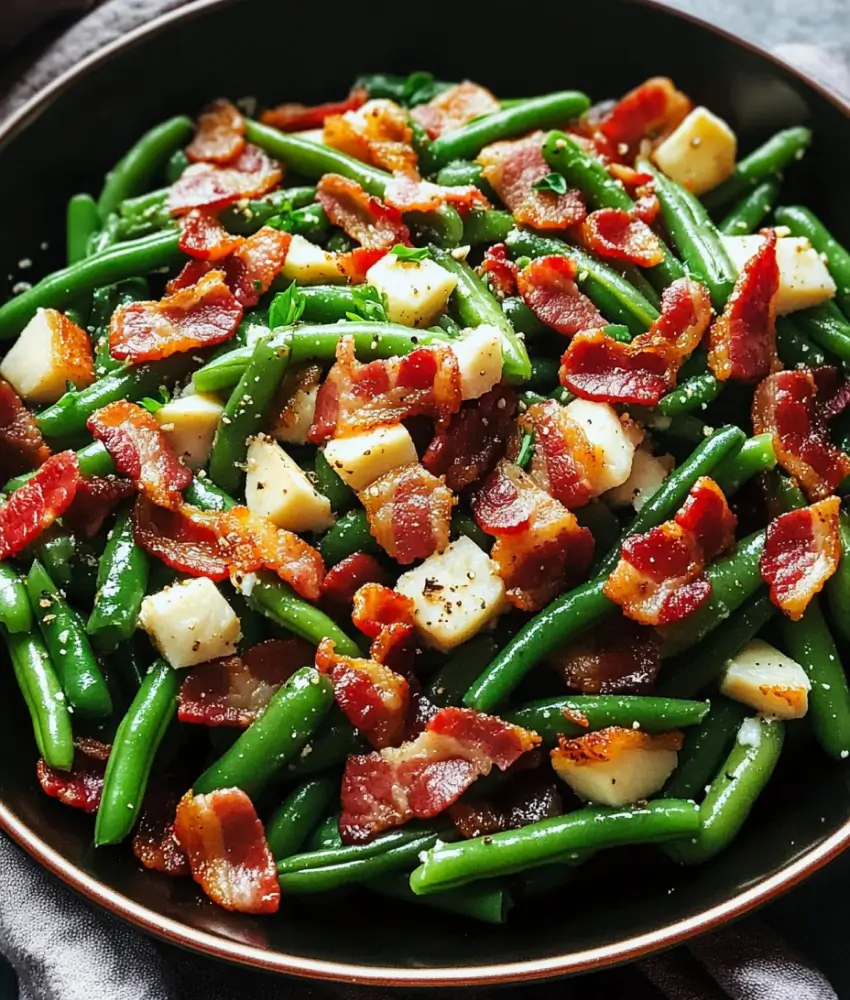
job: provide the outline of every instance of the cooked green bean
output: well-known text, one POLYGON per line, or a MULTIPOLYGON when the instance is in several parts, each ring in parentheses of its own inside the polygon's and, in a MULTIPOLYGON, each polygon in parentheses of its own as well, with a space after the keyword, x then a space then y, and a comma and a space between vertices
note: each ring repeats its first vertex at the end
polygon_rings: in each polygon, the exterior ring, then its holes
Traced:
POLYGON ((777 353, 784 366, 790 368, 798 366, 809 367, 817 367, 829 363, 827 354, 787 316, 779 316, 776 320, 776 341, 777 353))
POLYGON ((850 515, 842 511, 839 516, 839 536, 841 552, 837 570, 827 582, 825 589, 830 615, 831 626, 843 642, 850 643, 850 617, 847 612, 850 607, 850 515))
POLYGON ((463 230, 462 237, 463 243, 473 246, 500 242, 504 241, 514 227, 513 217, 509 212, 492 209, 471 209, 463 219, 463 230))
POLYGON ((431 678, 425 688, 425 693, 430 701, 439 707, 461 704, 465 692, 492 659, 498 648, 494 640, 487 635, 479 635, 462 645, 431 678))
POLYGON ((343 512, 349 509, 354 503, 357 496, 329 464, 321 450, 317 450, 314 469, 317 490, 329 500, 332 510, 336 513, 343 512))
POLYGON ((747 714, 747 708, 737 702, 718 696, 713 698, 708 713, 700 725, 689 729, 685 734, 684 744, 678 755, 677 766, 661 793, 666 798, 700 799, 705 793, 707 785, 715 773, 731 741, 747 714))
POLYGON ((20 633, 30 631, 33 625, 33 616, 25 585, 17 568, 9 562, 0 562, 0 626, 4 627, 9 633, 20 633))
POLYGON ((850 360, 850 323, 834 303, 830 301, 795 313, 794 322, 801 332, 826 351, 846 363, 850 360))
POLYGON ((336 706, 328 715, 327 719, 320 732, 305 745, 296 759, 290 762, 286 768, 286 778, 303 778, 342 765, 350 755, 365 752, 369 748, 363 736, 356 731, 336 706))
POLYGON ((85 628, 99 649, 109 651, 115 649, 119 643, 129 638, 135 631, 148 580, 149 562, 147 554, 135 541, 131 514, 129 509, 119 515, 110 533, 98 567, 97 590, 93 608, 85 628))
POLYGON ((713 209, 743 195, 753 186, 780 172, 794 160, 801 158, 811 141, 811 131, 804 127, 795 127, 778 132, 762 145, 738 162, 733 173, 730 177, 705 195, 703 201, 706 207, 713 209))
POLYGON ((302 782, 293 790, 275 811, 265 825, 266 840, 275 860, 280 861, 297 853, 302 848, 315 826, 326 814, 339 792, 339 782, 327 777, 320 777, 302 782))
POLYGON ((773 176, 757 185, 743 195, 717 227, 721 234, 730 236, 747 235, 755 231, 772 210, 779 192, 781 181, 779 177, 773 176))
POLYGON ((426 906, 439 910, 458 914, 491 924, 504 924, 513 903, 508 887, 496 881, 485 882, 425 896, 417 896, 410 887, 408 875, 389 875, 369 880, 365 885, 369 890, 390 898, 426 906))
POLYGON ((73 265, 87 256, 90 240, 100 227, 100 221, 97 205, 93 198, 88 194, 78 194, 71 197, 68 203, 66 219, 66 257, 68 266, 73 265))

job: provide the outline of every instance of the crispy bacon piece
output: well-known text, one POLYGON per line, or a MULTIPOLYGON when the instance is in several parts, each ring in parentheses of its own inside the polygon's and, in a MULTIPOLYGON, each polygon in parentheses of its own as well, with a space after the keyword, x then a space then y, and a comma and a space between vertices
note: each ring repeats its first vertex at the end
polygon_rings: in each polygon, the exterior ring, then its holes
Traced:
POLYGON ((460 708, 440 709, 414 741, 373 753, 349 757, 342 781, 340 831, 344 843, 367 842, 384 830, 399 826, 414 818, 431 818, 452 805, 479 776, 488 774, 494 765, 504 771, 525 752, 538 745, 541 739, 536 734, 493 717, 460 708))
POLYGON ((313 648, 298 638, 288 639, 271 639, 252 646, 242 654, 209 662, 188 671, 180 690, 178 702, 178 718, 180 722, 201 724, 208 726, 228 726, 246 728, 262 714, 274 694, 298 668, 313 664, 313 648))
POLYGON ((199 117, 195 136, 185 151, 187 158, 193 162, 205 162, 219 164, 227 164, 241 153, 245 147, 245 120, 238 108, 227 99, 220 98, 208 105, 199 117))
POLYGON ((276 913, 279 907, 280 892, 274 860, 265 838, 263 827, 249 798, 240 788, 227 788, 196 796, 188 791, 177 807, 174 828, 178 842, 187 855, 193 878, 210 898, 227 910, 255 914, 276 913))
POLYGON ((361 363, 356 360, 354 338, 342 336, 337 346, 336 360, 318 394, 313 422, 308 437, 311 443, 321 444, 330 438, 354 434, 384 425, 393 424, 412 416, 426 416, 442 423, 460 409, 462 400, 459 368, 454 354, 448 347, 434 346, 419 348, 404 357, 361 363))
POLYGON ((116 309, 111 317, 109 333, 110 353, 116 358, 138 363, 166 358, 176 353, 183 353, 218 344, 233 336, 242 318, 242 306, 225 282, 225 274, 217 269, 201 277, 199 281, 167 296, 158 302, 151 301, 131 302, 116 309))
POLYGON ((409 230, 402 220, 400 212, 368 194, 358 183, 336 174, 325 174, 317 185, 316 199, 322 206, 332 224, 341 227, 347 235, 368 249, 389 249, 396 244, 409 244, 409 230))
POLYGON ((446 204, 454 206, 464 216, 472 208, 490 208, 489 202, 484 194, 475 185, 453 186, 443 186, 406 176, 397 176, 387 184, 383 197, 385 203, 403 213, 414 211, 421 212, 431 212, 446 204))
POLYGON ((72 766, 69 771, 62 771, 47 765, 43 759, 39 759, 37 766, 37 778, 43 790, 50 796, 58 799, 64 804, 91 813, 96 812, 100 803, 106 765, 110 753, 111 747, 96 740, 88 738, 77 738, 74 742, 75 748, 72 766))
POLYGON ((500 298, 504 298, 516 294, 517 288, 516 276, 517 268, 514 262, 509 258, 507 248, 504 243, 498 243, 487 248, 482 262, 478 269, 481 276, 488 276, 491 290, 500 298))
POLYGON ((379 583, 365 583, 354 596, 351 618, 357 628, 372 639, 370 650, 371 659, 409 677, 412 669, 412 660, 415 654, 413 604, 410 599, 379 583))
POLYGON ((63 522, 72 532, 83 537, 91 538, 98 534, 106 519, 111 515, 118 503, 134 494, 135 486, 128 480, 110 476, 85 478, 80 480, 74 500, 63 516, 63 522))
POLYGON ((477 117, 499 111, 501 106, 496 97, 488 89, 469 81, 464 81, 443 91, 426 104, 417 105, 411 112, 411 117, 425 128, 430 138, 434 139, 443 134, 459 129, 477 117))
POLYGON ((542 155, 543 131, 537 131, 521 139, 500 141, 486 147, 479 154, 478 161, 483 167, 482 174, 511 212, 517 223, 541 230, 563 230, 582 222, 586 214, 583 196, 578 189, 568 189, 565 194, 535 189, 533 185, 552 172, 542 155))
POLYGON ((517 273, 517 287, 525 303, 542 323, 567 336, 571 336, 582 330, 596 329, 607 324, 606 320, 591 301, 578 288, 575 282, 578 266, 567 257, 552 255, 534 259, 531 263, 517 273))
POLYGON ((702 476, 692 488, 683 506, 672 521, 667 521, 645 533, 628 537, 622 545, 620 561, 605 583, 604 593, 622 608, 626 616, 644 625, 664 625, 684 618, 698 610, 711 596, 711 584, 704 571, 707 564, 733 542, 736 519, 729 509, 722 491, 711 479, 702 476))
POLYGON ((335 254, 336 265, 351 284, 362 284, 366 279, 366 275, 371 266, 387 254, 387 248, 369 248, 360 246, 348 252, 335 254))
POLYGON ((368 101, 357 109, 327 116, 324 122, 323 143, 361 161, 390 172, 418 178, 418 158, 412 144, 413 134, 404 109, 392 101, 385 99, 377 99, 368 101))
POLYGON ((366 584, 387 585, 390 581, 389 574, 372 555, 361 551, 357 551, 348 556, 327 571, 322 584, 322 598, 335 610, 347 609, 353 603, 356 593, 366 584))
POLYGON ((582 427, 554 400, 532 404, 519 421, 522 428, 534 431, 534 448, 529 469, 531 476, 543 489, 567 508, 585 505, 593 496, 592 483, 596 470, 602 459, 597 448, 590 444, 582 427))
POLYGON ((50 449, 44 441, 35 417, 24 404, 9 382, 0 379, 0 466, 7 475, 15 476, 41 465, 50 457, 50 449))
POLYGON ((357 494, 367 513, 371 533, 383 549, 402 566, 444 550, 449 542, 450 520, 454 497, 450 489, 418 463, 390 470, 357 494))
POLYGON ((570 583, 582 579, 592 557, 594 544, 590 531, 580 526, 572 513, 538 486, 529 474, 504 459, 473 496, 472 507, 476 522, 482 530, 498 538, 490 553, 506 586, 507 597, 515 607, 528 611, 539 610, 570 583))
POLYGON ((14 491, 0 507, 0 560, 16 554, 42 534, 55 520, 63 515, 74 499, 80 481, 79 464, 74 451, 64 451, 47 459, 27 482, 14 491))
POLYGON ((200 209, 193 209, 179 219, 180 238, 179 249, 188 255, 198 259, 216 261, 227 256, 242 244, 243 238, 227 232, 213 213, 200 209))
POLYGON ((181 797, 175 789, 164 782, 155 780, 148 788, 132 843, 134 854, 145 868, 173 876, 186 876, 190 874, 188 858, 176 839, 174 828, 176 809, 181 797))
POLYGON ((782 468, 797 479, 811 501, 823 499, 832 494, 850 470, 850 457, 830 441, 824 412, 818 405, 817 383, 813 372, 805 368, 771 374, 755 390, 752 407, 752 420, 755 433, 771 433, 777 459, 782 468))
POLYGON ((154 416, 137 404, 122 399, 93 412, 86 424, 95 438, 101 441, 112 458, 119 473, 130 478, 139 490, 157 504, 164 507, 176 507, 182 503, 181 493, 192 481, 192 471, 181 464, 163 434, 154 416))
POLYGON ((760 560, 760 571, 763 580, 769 584, 771 601, 794 621, 800 619, 811 601, 837 569, 840 557, 839 522, 839 498, 833 495, 809 507, 783 513, 768 524, 765 547, 760 560))
POLYGON ((606 623, 606 629, 592 630, 554 653, 550 660, 563 677, 566 687, 590 694, 647 694, 652 691, 660 668, 659 639, 655 630, 641 626, 625 617, 606 623))
POLYGON ((660 750, 681 751, 685 735, 679 731, 671 731, 653 734, 634 729, 617 726, 610 726, 573 739, 567 739, 561 735, 558 749, 552 751, 550 757, 557 772, 559 760, 580 764, 588 764, 615 760, 623 754, 636 750, 656 751, 660 750))
POLYGON ((601 257, 630 263, 643 267, 651 267, 662 262, 664 255, 660 240, 645 222, 625 211, 611 208, 603 208, 589 214, 582 224, 582 234, 585 245, 601 257))
POLYGON ((717 378, 722 381, 730 379, 748 382, 755 382, 766 377, 779 366, 775 345, 775 301, 779 286, 779 270, 776 254, 776 231, 769 229, 762 232, 765 238, 759 249, 746 263, 740 273, 722 314, 714 322, 709 332, 709 346, 708 363, 717 378))
POLYGON ((363 87, 355 87, 343 101, 329 102, 314 106, 308 106, 296 103, 283 104, 263 112, 260 117, 262 122, 286 132, 294 132, 323 127, 326 118, 332 115, 340 115, 357 109, 365 103, 368 95, 363 87))
POLYGON ((170 189, 167 203, 169 211, 176 216, 200 207, 211 210, 224 208, 244 198, 258 198, 275 188, 281 180, 284 172, 281 164, 271 159, 257 147, 249 144, 224 167, 209 163, 196 163, 189 166, 170 189))
POLYGON ((262 295, 267 291, 284 265, 291 241, 291 234, 277 230, 269 226, 265 226, 242 242, 232 254, 222 262, 227 283, 240 303, 247 308, 256 305, 262 295))
POLYGON ((817 387, 817 408, 825 420, 829 420, 843 412, 850 403, 850 382, 835 366, 820 366, 811 370, 817 387))
MULTIPOLYGON (((462 800, 449 807, 448 812, 453 824, 464 839, 469 839, 518 828, 563 814, 563 802, 556 784, 544 775, 523 773, 515 778, 509 779, 507 788, 497 790, 492 800, 462 800)), ((538 752, 534 751, 526 756, 533 757, 538 752)))
POLYGON ((647 139, 654 142, 673 131, 691 110, 692 103, 688 97, 677 89, 669 78, 656 77, 649 79, 620 99, 598 124, 598 129, 624 161, 631 159, 631 155, 642 140, 647 139))

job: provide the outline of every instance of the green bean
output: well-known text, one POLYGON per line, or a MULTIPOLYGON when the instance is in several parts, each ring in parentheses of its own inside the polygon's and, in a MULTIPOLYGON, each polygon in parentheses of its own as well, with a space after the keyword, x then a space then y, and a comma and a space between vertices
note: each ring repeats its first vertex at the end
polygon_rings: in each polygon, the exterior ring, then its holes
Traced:
POLYGON ((829 301, 795 313, 794 322, 801 332, 825 350, 845 362, 850 361, 850 322, 843 315, 834 302, 829 301))
POLYGON ((413 107, 422 103, 427 103, 454 84, 437 80, 428 71, 415 71, 407 76, 379 73, 363 75, 357 79, 355 86, 366 90, 370 98, 388 98, 405 107, 413 107))
POLYGON ((92 237, 100 228, 100 220, 96 203, 91 195, 83 193, 72 196, 68 203, 66 218, 66 256, 68 265, 72 265, 86 257, 88 253, 89 242, 92 237))
POLYGON ((120 219, 116 213, 111 213, 104 222, 100 229, 92 233, 87 248, 89 257, 100 255, 114 246, 120 239, 120 219))
POLYGON ((97 814, 94 838, 96 846, 118 843, 126 837, 134 826, 141 807, 155 755, 170 724, 176 715, 178 693, 181 681, 179 673, 163 660, 158 660, 151 667, 118 728, 107 764, 100 805, 97 814))
POLYGON ((502 310, 518 334, 522 334, 526 340, 533 340, 548 332, 548 328, 539 320, 520 297, 507 297, 502 302, 502 310))
POLYGON ((108 175, 98 202, 98 209, 103 222, 128 197, 140 193, 153 177, 163 168, 174 151, 188 142, 194 131, 194 125, 187 116, 178 116, 157 125, 140 138, 127 152, 108 175))
POLYGON ((67 604, 53 581, 38 560, 34 560, 28 574, 26 584, 31 606, 47 650, 59 676, 65 696, 72 707, 88 716, 102 717, 112 713, 112 702, 109 690, 87 636, 84 625, 78 613, 67 604))
POLYGON ((850 315, 850 253, 809 209, 801 206, 788 206, 776 208, 775 217, 777 224, 790 228, 792 236, 807 238, 817 252, 825 257, 831 275, 837 286, 836 301, 845 314, 850 315))
POLYGON ((30 631, 33 626, 33 616, 25 585, 16 567, 11 562, 0 562, 0 625, 13 634, 30 631))
POLYGON ((170 188, 166 187, 124 200, 118 208, 117 232, 120 240, 137 238, 176 225, 176 219, 172 216, 167 204, 170 188))
POLYGON ((734 735, 738 730, 747 712, 746 707, 737 702, 721 697, 717 697, 712 700, 709 712, 701 724, 687 731, 683 746, 678 755, 677 766, 661 793, 666 798, 698 799, 705 791, 706 786, 717 769, 734 735))
POLYGON ((303 778, 343 764, 348 757, 354 754, 368 752, 368 745, 363 737, 352 726, 341 712, 335 706, 329 714, 326 723, 318 734, 305 745, 298 757, 288 764, 286 770, 286 778, 303 778))
POLYGON ((231 747, 197 779, 193 786, 194 794, 205 794, 220 788, 239 787, 253 799, 305 745, 322 721, 333 703, 333 688, 329 679, 310 666, 298 670, 274 695, 262 716, 243 732, 231 747))
POLYGON ((58 677, 41 637, 31 632, 11 634, 4 629, 0 630, 5 641, 17 682, 30 715, 37 747, 41 756, 49 766, 63 770, 71 769, 74 753, 74 744, 70 717, 58 677))
POLYGON ((165 179, 167 184, 172 185, 179 179, 190 164, 190 162, 183 149, 177 149, 169 158, 165 167, 165 179))
POLYGON ((828 357, 814 341, 806 334, 787 316, 778 316, 776 320, 776 346, 779 357, 785 367, 789 368, 798 366, 813 367, 824 365, 828 363, 828 357))
POLYGON ((683 864, 695 864, 710 860, 729 845, 741 829, 761 792, 766 785, 777 763, 784 739, 784 723, 756 717, 745 719, 739 728, 734 746, 713 781, 699 809, 699 826, 694 836, 666 845, 665 851, 675 860, 683 864))
POLYGON ((449 204, 442 204, 435 209, 427 212, 410 211, 405 213, 404 219, 410 228, 412 241, 417 244, 427 243, 436 245, 445 249, 452 249, 458 247, 464 241, 466 228, 465 221, 455 207, 449 204))
POLYGON ((460 705, 465 692, 492 659, 498 648, 494 640, 487 635, 478 635, 458 648, 439 670, 431 678, 425 688, 425 694, 431 702, 441 708, 451 705, 460 705))
POLYGON ((761 473, 772 470, 776 465, 776 458, 773 447, 773 439, 771 434, 759 434, 747 439, 738 451, 730 454, 719 462, 712 472, 712 477, 727 497, 731 496, 739 490, 743 484, 761 473))
POLYGON ((617 517, 608 505, 600 500, 595 500, 574 511, 578 523, 589 530, 593 536, 594 546, 594 552, 598 555, 606 553, 616 544, 620 534, 621 526, 617 517))
POLYGON ((86 626, 88 633, 101 651, 112 651, 121 642, 130 638, 135 630, 148 581, 149 563, 147 553, 135 542, 131 512, 126 508, 118 517, 108 537, 106 547, 98 567, 97 588, 94 605, 86 626))
POLYGON ((312 852, 332 848, 338 849, 343 846, 339 831, 339 823, 340 815, 336 813, 327 817, 317 825, 310 835, 306 843, 306 852, 312 852))
POLYGON ((473 246, 503 242, 514 227, 513 217, 509 212, 493 209, 472 209, 464 216, 462 239, 464 244, 473 246))
MULTIPOLYGON (((843 642, 850 643, 850 616, 847 611, 850 607, 850 515, 842 511, 839 516, 839 536, 841 551, 838 568, 826 583, 825 591, 830 612, 830 619, 833 630, 837 633, 843 642)), ((0 614, 2 614, 2 597, 0 597, 0 614)))
POLYGON ((92 296, 92 310, 90 326, 93 330, 93 342, 95 350, 95 370, 98 377, 120 369, 124 366, 124 362, 113 357, 110 350, 109 333, 111 317, 116 309, 129 303, 150 298, 148 283, 144 278, 125 279, 117 284, 97 289, 92 296))
POLYGON ((317 490, 328 499, 332 510, 336 513, 344 512, 350 508, 356 500, 356 495, 329 464, 321 450, 317 450, 314 467, 315 483, 317 490))
POLYGON ((302 782, 294 789, 274 812, 265 825, 266 841, 277 862, 297 853, 303 846, 315 826, 326 814, 328 809, 339 793, 339 782, 327 777, 320 777, 302 782))
POLYGON ((630 844, 664 841, 693 834, 698 830, 699 814, 693 802, 669 799, 618 808, 587 806, 565 815, 539 821, 518 829, 468 840, 455 844, 438 844, 424 855, 423 862, 411 875, 410 886, 418 895, 453 888, 479 879, 506 875, 565 858, 578 852, 630 844))
MULTIPOLYGON (((560 363, 560 359, 556 357, 537 356, 531 363, 531 373, 527 383, 529 389, 545 391, 558 382, 558 375, 560 363)), ((619 327, 615 329, 626 329, 619 327)))
POLYGON ((752 234, 769 214, 774 206, 782 182, 778 176, 773 175, 744 194, 719 224, 717 228, 721 234, 731 236, 752 234))
POLYGON ((65 590, 68 596, 79 602, 86 604, 92 599, 96 589, 96 574, 99 557, 89 544, 77 538, 60 524, 56 523, 33 542, 32 553, 43 563, 54 582, 65 590))
POLYGON ((358 550, 374 554, 378 553, 380 549, 370 531, 367 515, 362 509, 350 511, 339 518, 320 540, 318 548, 327 565, 332 566, 358 550))
POLYGON ((195 477, 187 488, 183 491, 184 501, 207 510, 221 511, 230 509, 235 505, 235 501, 226 493, 207 479, 195 477))
POLYGON ((413 823, 403 827, 392 829, 365 843, 329 847, 293 855, 277 862, 278 873, 306 872, 378 857, 392 850, 436 833, 436 828, 423 827, 421 824, 413 823))
POLYGON ((483 169, 479 164, 464 160, 456 160, 445 165, 437 173, 436 181, 439 185, 448 187, 467 186, 477 186, 490 200, 495 200, 497 196, 491 185, 483 175, 483 169))
POLYGON ((589 106, 589 100, 586 95, 572 90, 530 99, 512 107, 480 117, 466 125, 446 133, 435 140, 431 149, 433 163, 439 167, 457 159, 472 159, 487 145, 496 141, 523 135, 535 129, 561 126, 584 112, 589 106))
POLYGON ((453 541, 462 536, 470 539, 484 551, 489 553, 495 540, 479 528, 472 516, 466 514, 462 511, 456 510, 452 516, 451 523, 451 540, 453 541))
POLYGON ((793 161, 800 158, 811 141, 811 131, 804 127, 793 127, 777 133, 761 146, 738 162, 733 173, 730 177, 705 195, 703 201, 707 208, 714 209, 744 194, 753 186, 780 172, 793 161))
POLYGON ((675 416, 705 407, 719 395, 723 386, 710 372, 704 372, 688 379, 662 397, 658 404, 659 411, 666 416, 675 416))
POLYGON ((366 886, 369 890, 391 898, 457 914, 491 924, 504 924, 513 905, 511 894, 506 886, 494 880, 425 896, 417 896, 410 887, 408 875, 389 875, 367 881, 366 886))

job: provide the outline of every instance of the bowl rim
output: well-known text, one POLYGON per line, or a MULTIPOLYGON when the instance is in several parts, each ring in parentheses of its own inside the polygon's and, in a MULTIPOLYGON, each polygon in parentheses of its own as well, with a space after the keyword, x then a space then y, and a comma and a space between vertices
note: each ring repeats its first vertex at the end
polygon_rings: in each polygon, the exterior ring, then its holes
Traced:
MULTIPOLYGON (((93 903, 163 941, 211 957, 260 970, 318 980, 377 986, 451 987, 528 982, 587 972, 633 961, 684 942, 739 917, 789 890, 850 847, 850 817, 833 833, 776 872, 699 913, 614 943, 549 958, 456 967, 407 968, 313 959, 272 951, 192 927, 141 905, 81 870, 37 834, 0 798, 0 829, 52 874, 93 903)), ((146 37, 166 31, 172 24, 193 18, 209 8, 232 4, 239 0, 194 0, 151 19, 83 58, 29 98, 19 109, 0 122, 0 149, 61 92, 97 66, 146 37)), ((850 119, 850 101, 804 71, 762 47, 692 13, 674 8, 662 0, 627 0, 689 22, 771 62, 806 84, 850 119)))

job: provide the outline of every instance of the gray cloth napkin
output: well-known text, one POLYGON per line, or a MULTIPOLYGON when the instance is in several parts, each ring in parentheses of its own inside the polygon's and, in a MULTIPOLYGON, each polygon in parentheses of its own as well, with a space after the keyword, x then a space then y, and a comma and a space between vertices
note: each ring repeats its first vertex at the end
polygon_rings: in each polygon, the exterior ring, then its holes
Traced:
MULTIPOLYGON (((0 950, 17 972, 21 1000, 164 1000, 201 996, 208 1000, 232 1000, 249 995, 256 1000, 270 1000, 284 991, 295 1000, 376 1000, 401 1000, 405 993, 306 983, 231 968, 160 944, 80 899, 0 834, 0 950)), ((760 920, 749 919, 694 941, 688 947, 652 957, 627 970, 616 970, 552 985, 538 984, 515 988, 509 995, 519 1000, 601 1000, 628 995, 631 1000, 665 997, 679 1000, 839 1000, 826 978, 760 920)), ((800 5, 789 0, 764 0, 744 6, 737 0, 672 0, 673 5, 700 13, 744 34, 750 33, 831 86, 850 94, 850 74, 834 39, 818 45, 847 0, 818 0, 809 4, 789 38, 787 12, 799 13, 800 5)), ((0 97, 1 120, 54 78, 93 51, 161 13, 182 5, 187 0, 107 0, 33 55, 29 51, 18 57, 16 78, 0 97)), ((93 0, 0 0, 0 52, 7 50, 54 15, 85 11, 93 0)), ((441 999, 485 1000, 492 992, 441 990, 441 999)))

